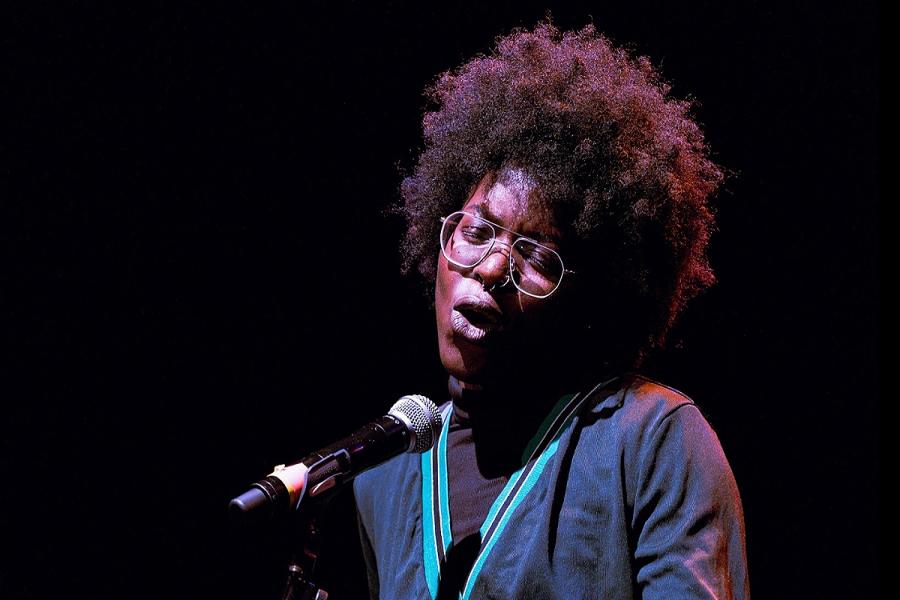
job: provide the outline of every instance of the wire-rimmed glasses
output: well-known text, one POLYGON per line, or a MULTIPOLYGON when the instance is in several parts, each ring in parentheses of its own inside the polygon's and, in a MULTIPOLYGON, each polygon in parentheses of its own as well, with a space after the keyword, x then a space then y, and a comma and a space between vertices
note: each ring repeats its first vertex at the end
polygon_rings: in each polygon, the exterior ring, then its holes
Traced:
POLYGON ((565 274, 574 272, 566 269, 560 255, 554 250, 532 239, 473 214, 463 211, 458 211, 441 218, 440 246, 444 257, 451 263, 464 268, 473 268, 485 259, 499 243, 508 247, 509 278, 522 293, 535 298, 546 298, 558 288, 565 274), (509 243, 498 240, 496 236, 497 230, 506 231, 514 235, 513 242, 509 243))

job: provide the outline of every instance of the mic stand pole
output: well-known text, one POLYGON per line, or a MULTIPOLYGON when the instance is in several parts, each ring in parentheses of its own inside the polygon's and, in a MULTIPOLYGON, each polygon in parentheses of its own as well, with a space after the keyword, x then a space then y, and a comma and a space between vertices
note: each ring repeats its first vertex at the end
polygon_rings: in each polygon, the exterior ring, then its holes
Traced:
POLYGON ((324 590, 320 589, 313 581, 313 575, 320 549, 320 533, 315 512, 301 510, 294 517, 295 521, 293 529, 295 533, 295 550, 288 566, 288 574, 283 593, 281 600, 327 600, 329 594, 324 590))
POLYGON ((320 551, 321 531, 318 526, 318 518, 326 509, 339 490, 326 488, 325 492, 314 498, 308 497, 298 510, 291 516, 295 538, 294 551, 288 567, 288 574, 281 600, 327 600, 329 594, 313 582, 314 572, 320 551))

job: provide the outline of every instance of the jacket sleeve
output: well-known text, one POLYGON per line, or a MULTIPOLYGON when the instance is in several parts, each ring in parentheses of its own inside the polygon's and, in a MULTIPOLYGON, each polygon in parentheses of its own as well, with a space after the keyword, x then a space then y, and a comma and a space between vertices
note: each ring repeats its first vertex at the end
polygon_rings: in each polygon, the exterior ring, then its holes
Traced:
POLYGON ((378 600, 380 595, 377 565, 374 551, 360 514, 358 510, 356 514, 360 540, 366 569, 369 591, 371 600, 378 600))
POLYGON ((634 550, 637 583, 643 599, 748 599, 749 595, 742 505, 734 476, 715 433, 694 404, 683 404, 660 419, 639 452, 638 477, 633 516, 634 550))

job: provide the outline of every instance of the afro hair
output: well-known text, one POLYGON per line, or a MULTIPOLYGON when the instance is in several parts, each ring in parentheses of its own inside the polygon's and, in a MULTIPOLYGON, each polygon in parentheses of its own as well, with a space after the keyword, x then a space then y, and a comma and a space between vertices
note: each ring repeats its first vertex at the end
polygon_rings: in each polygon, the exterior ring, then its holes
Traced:
POLYGON ((524 170, 537 182, 542 196, 572 237, 564 255, 572 258, 581 291, 583 321, 602 344, 634 368, 652 349, 662 347, 671 328, 690 300, 715 283, 707 255, 708 242, 715 228, 715 216, 709 201, 724 179, 723 169, 712 161, 700 127, 691 116, 692 102, 670 97, 670 89, 647 58, 616 47, 590 24, 577 31, 561 32, 547 19, 530 31, 519 28, 496 39, 495 49, 441 75, 424 91, 429 104, 423 119, 424 145, 414 166, 401 181, 399 202, 391 209, 405 219, 407 226, 401 250, 404 273, 416 271, 433 284, 436 270, 439 218, 460 208, 483 176, 513 167, 524 170))

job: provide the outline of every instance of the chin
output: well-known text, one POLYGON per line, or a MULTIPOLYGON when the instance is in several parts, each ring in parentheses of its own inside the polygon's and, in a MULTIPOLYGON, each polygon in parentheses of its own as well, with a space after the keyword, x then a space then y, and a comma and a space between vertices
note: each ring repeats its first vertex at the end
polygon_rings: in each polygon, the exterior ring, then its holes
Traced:
POLYGON ((481 382, 486 376, 489 370, 488 354, 485 349, 480 347, 464 348, 451 342, 445 342, 440 349, 440 358, 447 373, 462 381, 473 383, 481 382))

